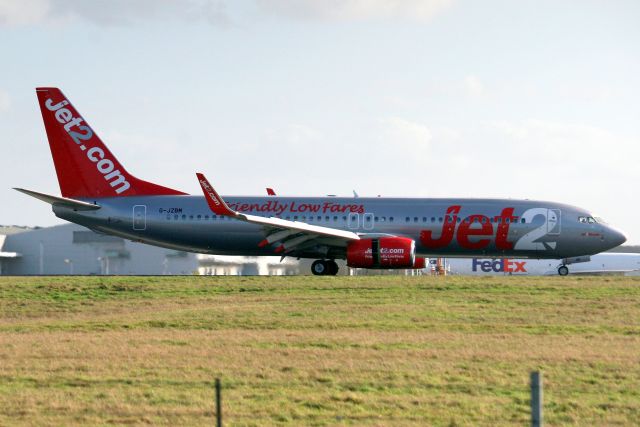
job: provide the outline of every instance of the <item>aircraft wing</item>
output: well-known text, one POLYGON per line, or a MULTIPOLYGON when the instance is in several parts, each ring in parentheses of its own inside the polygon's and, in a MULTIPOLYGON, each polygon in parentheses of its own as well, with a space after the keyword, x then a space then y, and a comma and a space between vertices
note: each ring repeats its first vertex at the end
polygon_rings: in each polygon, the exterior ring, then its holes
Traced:
POLYGON ((302 244, 321 237, 325 237, 337 239, 346 246, 347 241, 360 240, 360 236, 354 232, 333 228, 314 225, 303 222, 286 220, 275 217, 267 217, 245 214, 232 210, 211 185, 203 174, 197 172, 198 179, 210 209, 217 215, 228 216, 240 220, 273 228, 278 230, 268 235, 264 240, 259 243, 259 247, 278 242, 283 242, 276 250, 276 252, 285 252, 294 250, 299 248, 302 244))

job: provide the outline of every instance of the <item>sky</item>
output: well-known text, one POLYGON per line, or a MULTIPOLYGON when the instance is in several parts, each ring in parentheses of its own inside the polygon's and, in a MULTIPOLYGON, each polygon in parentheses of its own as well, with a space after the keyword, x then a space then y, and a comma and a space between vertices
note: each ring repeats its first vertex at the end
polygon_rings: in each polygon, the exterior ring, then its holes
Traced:
POLYGON ((586 208, 626 232, 630 244, 640 244, 639 198, 640 166, 640 1, 357 0, 0 0, 0 224, 48 226, 61 223, 47 205, 10 189, 16 186, 59 195, 59 190, 34 89, 37 85, 59 87, 127 169, 138 177, 193 194, 201 194, 194 172, 203 172, 222 194, 248 195, 264 194, 267 185, 282 195, 351 195, 354 189, 362 196, 465 197, 529 198, 562 202, 586 208))

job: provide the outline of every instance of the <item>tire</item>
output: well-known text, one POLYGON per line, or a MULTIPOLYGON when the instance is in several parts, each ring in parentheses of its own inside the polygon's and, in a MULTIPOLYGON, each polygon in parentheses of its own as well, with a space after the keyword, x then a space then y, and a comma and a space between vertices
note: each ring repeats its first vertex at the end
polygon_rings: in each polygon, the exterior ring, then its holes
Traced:
POLYGON ((569 270, 567 266, 563 265, 558 268, 558 274, 561 276, 565 276, 569 274, 569 270))
POLYGON ((327 275, 337 275, 339 268, 338 264, 333 260, 328 260, 330 261, 326 261, 327 267, 327 275))
POLYGON ((311 271, 313 275, 324 275, 328 274, 328 270, 329 270, 328 266, 326 262, 322 260, 317 260, 313 262, 311 267, 311 271))

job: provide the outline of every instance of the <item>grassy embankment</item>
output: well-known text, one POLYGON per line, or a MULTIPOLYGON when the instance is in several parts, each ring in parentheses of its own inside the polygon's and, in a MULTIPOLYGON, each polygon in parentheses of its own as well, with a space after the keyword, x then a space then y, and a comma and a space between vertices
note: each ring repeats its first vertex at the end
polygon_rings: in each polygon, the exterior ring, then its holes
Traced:
POLYGON ((0 425, 66 425, 121 424, 213 425, 213 378, 223 378, 223 414, 228 425, 521 425, 528 424, 528 377, 530 370, 542 368, 545 378, 545 416, 548 425, 637 425, 640 419, 640 280, 629 278, 441 278, 378 277, 330 278, 303 277, 235 278, 176 277, 160 278, 0 278, 0 425))

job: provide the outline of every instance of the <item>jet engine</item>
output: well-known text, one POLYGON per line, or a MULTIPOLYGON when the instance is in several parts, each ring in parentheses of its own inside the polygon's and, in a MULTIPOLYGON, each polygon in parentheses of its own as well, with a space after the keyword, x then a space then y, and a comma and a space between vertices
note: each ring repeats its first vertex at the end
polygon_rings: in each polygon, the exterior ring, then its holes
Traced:
POLYGON ((425 258, 416 258, 415 253, 415 241, 409 238, 399 237, 381 237, 383 238, 365 239, 350 242, 347 247, 347 266, 355 268, 384 269, 401 269, 424 268, 425 264, 425 258))

